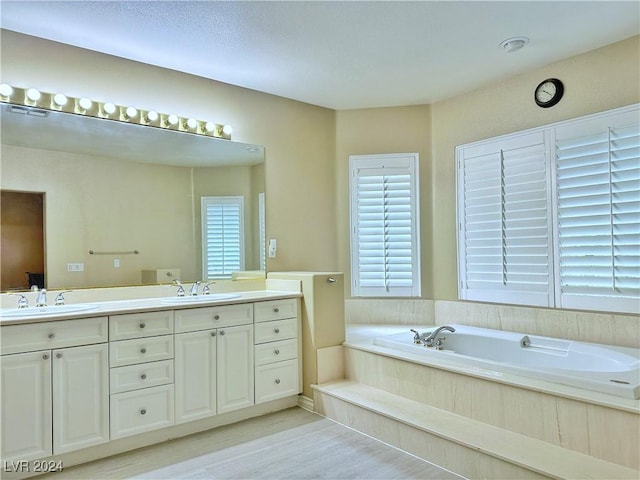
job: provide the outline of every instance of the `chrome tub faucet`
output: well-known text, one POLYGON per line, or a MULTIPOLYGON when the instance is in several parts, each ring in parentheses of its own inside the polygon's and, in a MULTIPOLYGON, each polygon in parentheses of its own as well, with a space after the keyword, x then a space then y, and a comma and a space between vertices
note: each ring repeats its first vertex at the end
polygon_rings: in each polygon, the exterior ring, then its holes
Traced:
POLYGON ((455 328, 445 325, 437 328, 427 336, 423 340, 425 346, 429 347, 433 347, 435 345, 439 350, 442 346, 442 339, 438 338, 438 335, 443 331, 455 332, 455 328))

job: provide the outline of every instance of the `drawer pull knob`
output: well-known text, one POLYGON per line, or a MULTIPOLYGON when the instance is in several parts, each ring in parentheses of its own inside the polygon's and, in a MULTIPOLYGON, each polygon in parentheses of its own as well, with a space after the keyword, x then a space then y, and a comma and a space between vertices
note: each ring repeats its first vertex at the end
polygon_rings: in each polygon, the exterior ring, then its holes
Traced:
POLYGON ((144 380, 148 377, 147 376, 146 374, 142 374, 140 378, 143 380, 144 380))
POLYGON ((275 334, 279 334, 280 333, 280 329, 279 328, 275 328, 274 331, 275 334))
POLYGON ((146 348, 141 348, 140 351, 141 354, 145 354, 147 352, 146 348))
POLYGON ((56 358, 60 359, 61 358, 63 357, 63 354, 60 352, 56 354, 56 358))
POLYGON ((145 328, 146 324, 143 322, 142 321, 139 325, 140 328, 143 329, 145 328))
POLYGON ((279 308, 277 307, 276 306, 273 310, 274 313, 279 313, 279 308))
POLYGON ((274 355, 279 355, 280 352, 279 349, 276 349, 274 353, 276 354, 274 355))
POLYGON ((43 360, 47 360, 49 359, 49 355, 45 353, 46 354, 43 354, 42 358, 43 360))
POLYGON ((281 381, 278 377, 275 381, 276 384, 280 384, 281 381))
POLYGON ((140 412, 141 415, 145 415, 147 412, 147 410, 145 409, 141 409, 140 412))
POLYGON ((214 337, 215 337, 217 333, 214 331, 212 333, 211 331, 211 336, 214 337))
POLYGON ((55 338, 55 333, 49 333, 48 336, 49 339, 51 339, 55 338))
POLYGON ((220 330, 220 335, 223 335, 221 336, 225 335, 225 331, 223 329, 221 332, 220 330))
POLYGON ((214 320, 218 320, 220 319, 220 315, 217 314, 214 316, 214 320))

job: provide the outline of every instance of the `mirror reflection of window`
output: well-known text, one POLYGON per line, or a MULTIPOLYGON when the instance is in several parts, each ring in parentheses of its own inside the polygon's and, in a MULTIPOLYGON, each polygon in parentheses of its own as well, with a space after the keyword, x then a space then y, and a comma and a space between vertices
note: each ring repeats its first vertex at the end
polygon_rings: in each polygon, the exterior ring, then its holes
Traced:
POLYGON ((244 270, 244 242, 242 225, 244 225, 244 215, 243 208, 244 198, 240 196, 215 196, 201 198, 202 210, 202 227, 203 237, 202 246, 204 279, 231 278, 233 271, 244 270))

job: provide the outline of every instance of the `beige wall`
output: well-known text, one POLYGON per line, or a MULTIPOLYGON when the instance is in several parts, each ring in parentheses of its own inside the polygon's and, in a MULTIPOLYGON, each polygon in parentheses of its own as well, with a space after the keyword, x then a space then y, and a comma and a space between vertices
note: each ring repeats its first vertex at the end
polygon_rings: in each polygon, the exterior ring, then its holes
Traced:
POLYGON ((105 101, 233 125, 233 140, 264 145, 266 150, 265 178, 266 188, 267 236, 278 239, 278 257, 268 260, 267 270, 335 270, 337 264, 334 184, 335 130, 334 111, 209 80, 203 78, 101 54, 3 30, 1 34, 0 57, 1 81, 18 86, 32 86, 47 92, 60 92, 74 97, 84 96, 105 101))
POLYGON ((428 106, 405 107, 343 111, 337 113, 336 180, 338 198, 339 270, 345 272, 346 297, 350 297, 349 252, 348 156, 352 154, 406 152, 420 152, 422 297, 434 299, 457 299, 455 161, 455 147, 461 144, 635 103, 640 102, 640 36, 619 43, 540 68, 457 97, 428 106), (536 85, 547 77, 559 77, 565 85, 565 96, 559 104, 549 109, 541 109, 533 102, 533 92, 536 85))
POLYGON ((232 124, 234 140, 260 144, 266 146, 267 237, 278 238, 278 258, 268 260, 269 271, 300 270, 345 272, 346 293, 349 297, 348 158, 349 154, 411 152, 420 153, 421 217, 423 298, 452 299, 457 298, 454 147, 459 144, 600 111, 640 101, 640 36, 613 45, 540 68, 458 97, 431 105, 343 111, 337 112, 193 76, 3 31, 1 50, 2 81, 20 86, 36 86, 45 91, 59 91, 74 96, 92 96, 98 99, 232 124), (565 83, 565 97, 560 104, 548 110, 537 108, 532 98, 534 88, 542 80, 553 75, 565 83))

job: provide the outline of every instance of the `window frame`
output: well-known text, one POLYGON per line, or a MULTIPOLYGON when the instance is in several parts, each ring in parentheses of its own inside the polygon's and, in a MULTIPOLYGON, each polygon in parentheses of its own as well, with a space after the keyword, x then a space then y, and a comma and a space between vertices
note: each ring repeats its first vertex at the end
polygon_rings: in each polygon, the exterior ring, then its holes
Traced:
MULTIPOLYGON (((607 124, 614 129, 632 125, 636 128, 639 123, 640 103, 624 107, 500 136, 456 147, 456 198, 458 270, 458 297, 463 300, 470 300, 519 305, 529 305, 571 309, 615 312, 620 313, 640 313, 640 297, 619 293, 591 295, 588 290, 569 294, 563 293, 561 283, 561 254, 558 197, 558 132, 577 132, 576 135, 595 135, 594 125, 607 124), (466 194, 464 182, 464 151, 492 144, 503 144, 529 134, 541 134, 548 138, 546 158, 549 180, 546 195, 550 209, 548 221, 552 224, 548 234, 548 242, 550 249, 548 253, 548 263, 552 272, 548 303, 533 301, 529 296, 505 295, 497 290, 471 291, 466 270, 467 254, 465 247, 466 234, 465 213, 466 194)), ((608 148, 612 149, 612 144, 608 143, 608 148)), ((608 160, 612 161, 611 152, 608 160)))
POLYGON ((209 230, 207 225, 208 221, 208 206, 212 205, 216 206, 233 205, 238 208, 238 225, 239 229, 237 233, 238 241, 237 245, 238 251, 238 262, 239 268, 232 269, 233 271, 244 270, 245 261, 244 216, 244 196, 203 196, 201 199, 201 217, 202 239, 202 275, 204 280, 213 279, 232 278, 232 271, 227 272, 223 262, 223 273, 211 275, 209 269, 209 230))
MULTIPOLYGON (((350 155, 349 162, 350 239, 351 273, 351 296, 356 297, 421 297, 420 227, 419 198, 419 153, 392 154, 350 155), (365 176, 380 176, 385 169, 390 172, 390 176, 409 175, 409 204, 404 206, 409 208, 410 262, 410 279, 403 281, 397 278, 388 279, 387 273, 394 270, 390 275, 396 276, 400 274, 395 270, 402 267, 388 268, 393 262, 384 260, 385 279, 382 284, 367 286, 363 285, 360 264, 360 256, 361 236, 358 221, 359 217, 358 200, 358 180, 363 176, 360 172, 366 172, 370 174, 365 176), (403 287, 398 283, 407 283, 403 287)), ((382 234, 388 239, 388 233, 382 234)), ((380 283, 377 279, 374 283, 380 283)))

